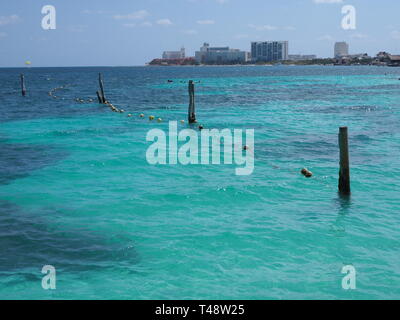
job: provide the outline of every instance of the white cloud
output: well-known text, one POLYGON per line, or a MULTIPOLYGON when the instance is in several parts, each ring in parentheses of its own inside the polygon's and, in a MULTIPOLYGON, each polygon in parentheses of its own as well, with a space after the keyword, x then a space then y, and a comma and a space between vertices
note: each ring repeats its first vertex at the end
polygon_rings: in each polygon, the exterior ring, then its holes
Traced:
POLYGON ((313 0, 314 3, 319 4, 328 4, 343 3, 343 0, 313 0))
POLYGON ((296 30, 296 28, 292 26, 285 26, 281 27, 270 25, 258 25, 250 24, 247 26, 258 31, 270 31, 279 30, 292 31, 296 30))
POLYGON ((198 33, 197 30, 191 29, 187 29, 189 30, 183 30, 182 33, 188 35, 194 35, 198 33))
POLYGON ((136 24, 134 23, 127 23, 123 24, 123 26, 128 28, 132 28, 136 27, 136 24))
POLYGON ((319 37, 316 39, 319 41, 333 41, 334 39, 332 36, 328 35, 324 35, 319 37))
POLYGON ((114 15, 113 18, 117 20, 140 20, 145 18, 150 14, 145 10, 140 10, 129 14, 123 15, 114 15))
POLYGON ((159 25, 167 26, 172 25, 172 23, 170 19, 161 19, 156 22, 159 25))
POLYGON ((350 38, 355 39, 364 39, 368 38, 368 36, 364 34, 358 33, 354 33, 356 34, 352 34, 351 33, 350 38))
POLYGON ((266 31, 264 30, 270 31, 277 30, 278 28, 278 27, 270 25, 259 25, 249 24, 248 26, 251 28, 255 29, 259 31, 266 31))
POLYGON ((123 24, 123 26, 128 28, 143 27, 151 27, 153 24, 151 22, 147 21, 143 22, 142 22, 138 24, 139 23, 127 23, 123 24))
POLYGON ((89 10, 87 9, 80 12, 83 14, 104 14, 108 12, 101 10, 89 10))
POLYGON ((215 24, 215 21, 213 20, 199 20, 198 19, 197 24, 204 25, 210 25, 215 24))
POLYGON ((19 16, 14 14, 15 15, 7 16, 0 16, 0 26, 2 26, 10 24, 14 24, 20 22, 21 20, 19 16))

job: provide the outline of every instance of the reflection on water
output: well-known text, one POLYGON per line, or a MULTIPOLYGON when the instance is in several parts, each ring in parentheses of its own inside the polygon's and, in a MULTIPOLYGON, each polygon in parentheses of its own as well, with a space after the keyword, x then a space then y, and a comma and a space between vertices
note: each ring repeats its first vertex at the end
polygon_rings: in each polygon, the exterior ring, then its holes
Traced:
POLYGON ((338 197, 336 199, 336 203, 338 210, 338 214, 342 216, 344 216, 348 214, 352 206, 352 200, 351 195, 343 195, 338 193, 338 197))
POLYGON ((138 263, 138 255, 128 239, 124 239, 123 235, 118 235, 111 241, 104 235, 80 229, 73 230, 64 226, 57 226, 49 227, 49 218, 55 212, 46 212, 46 218, 40 217, 38 213, 25 212, 19 207, 7 201, 0 200, 0 274, 10 274, 24 272, 34 269, 41 270, 42 266, 47 264, 54 265, 60 269, 74 272, 89 270, 110 268, 113 264, 104 264, 103 261, 112 261, 127 268, 138 263))
POLYGON ((0 185, 9 183, 13 180, 26 177, 33 171, 36 170, 41 169, 47 166, 52 165, 61 160, 67 156, 67 152, 56 151, 54 147, 41 145, 15 144, 5 143, 0 140, 0 185))

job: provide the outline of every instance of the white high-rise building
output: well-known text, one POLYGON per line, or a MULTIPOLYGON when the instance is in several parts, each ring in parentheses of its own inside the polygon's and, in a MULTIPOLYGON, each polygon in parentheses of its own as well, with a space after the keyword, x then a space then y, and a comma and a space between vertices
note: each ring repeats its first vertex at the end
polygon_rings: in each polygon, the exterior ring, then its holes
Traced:
POLYGON ((336 42, 334 48, 334 57, 336 58, 340 58, 344 56, 348 56, 349 54, 349 47, 348 43, 344 42, 336 42))
POLYGON ((260 62, 258 61, 264 62, 277 61, 288 60, 288 41, 266 41, 262 42, 251 42, 251 57, 253 62, 260 62))
POLYGON ((183 46, 180 51, 164 51, 162 57, 164 59, 184 59, 185 57, 185 49, 183 46))
POLYGON ((204 64, 238 64, 247 62, 247 56, 248 58, 247 52, 236 49, 232 49, 228 47, 210 47, 209 43, 204 43, 200 50, 195 52, 195 58, 197 63, 204 64))

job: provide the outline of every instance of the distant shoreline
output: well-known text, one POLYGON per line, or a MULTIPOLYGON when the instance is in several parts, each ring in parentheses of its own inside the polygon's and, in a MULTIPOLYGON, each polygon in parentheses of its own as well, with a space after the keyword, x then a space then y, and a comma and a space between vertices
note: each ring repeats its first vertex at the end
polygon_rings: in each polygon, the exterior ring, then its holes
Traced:
POLYGON ((29 70, 32 69, 46 69, 69 68, 85 68, 89 69, 102 68, 150 68, 165 67, 163 68, 180 67, 178 68, 187 67, 199 68, 206 67, 267 67, 267 68, 274 67, 377 67, 381 68, 383 67, 392 68, 396 68, 396 66, 378 65, 346 65, 312 64, 303 65, 299 64, 290 64, 268 65, 253 65, 247 65, 166 65, 147 65, 125 66, 47 66, 23 67, 0 67, 0 70, 13 69, 29 70))

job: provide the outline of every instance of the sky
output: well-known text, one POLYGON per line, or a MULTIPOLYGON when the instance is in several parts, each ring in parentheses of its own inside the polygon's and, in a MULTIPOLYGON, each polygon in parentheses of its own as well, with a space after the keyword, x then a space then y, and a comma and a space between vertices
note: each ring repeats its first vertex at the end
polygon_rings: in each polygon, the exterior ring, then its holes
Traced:
POLYGON ((187 55, 192 57, 205 41, 212 46, 225 46, 250 51, 250 41, 289 40, 289 54, 315 54, 319 57, 333 57, 334 41, 347 41, 350 45, 350 53, 367 53, 375 56, 380 50, 400 54, 400 20, 398 16, 400 9, 400 1, 396 0, 186 0, 44 0, 0 0, 0 67, 22 67, 28 59, 34 67, 63 66, 128 66, 143 65, 155 58, 160 58, 164 50, 179 50, 183 45, 186 49, 187 55), (56 10, 56 30, 46 30, 42 29, 42 8, 46 5, 53 5, 56 10), (346 5, 353 5, 356 10, 356 30, 343 30, 341 23, 344 16, 341 8, 346 5))

